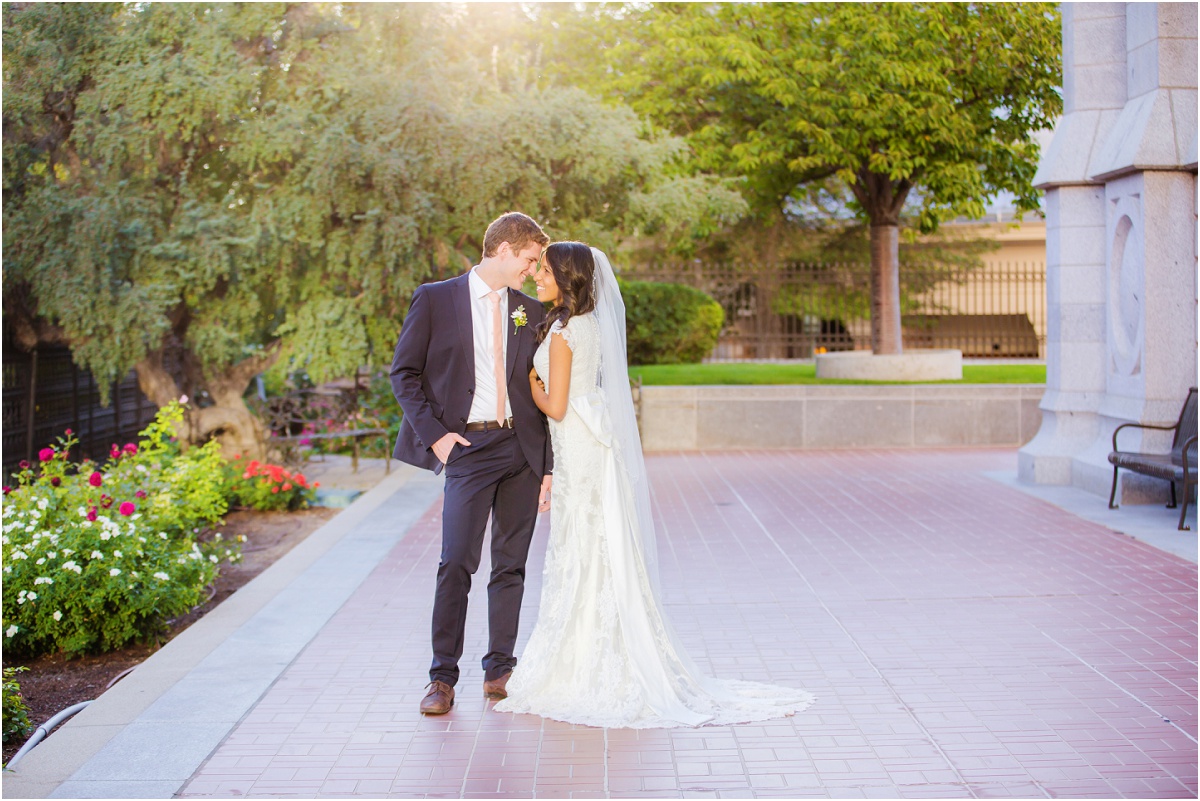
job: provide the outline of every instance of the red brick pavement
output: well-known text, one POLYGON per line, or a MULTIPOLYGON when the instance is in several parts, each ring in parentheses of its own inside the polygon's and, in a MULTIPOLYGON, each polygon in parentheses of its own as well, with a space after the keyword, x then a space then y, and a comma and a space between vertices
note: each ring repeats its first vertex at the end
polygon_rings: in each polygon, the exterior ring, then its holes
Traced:
MULTIPOLYGON (((658 521, 665 600, 676 627, 699 664, 720 677, 755 679, 803 687, 819 696, 816 705, 795 717, 759 724, 686 730, 600 730, 493 712, 481 696, 479 660, 486 645, 485 580, 475 582, 458 702, 449 716, 424 719, 416 711, 427 678, 429 617, 440 532, 440 502, 412 529, 185 786, 186 796, 621 797, 1197 797, 1197 566, 1094 524, 984 477, 983 472, 1013 469, 1012 450, 946 451, 685 453, 649 457, 658 521)), ((536 614, 547 519, 535 538, 522 629, 526 637, 536 614)))

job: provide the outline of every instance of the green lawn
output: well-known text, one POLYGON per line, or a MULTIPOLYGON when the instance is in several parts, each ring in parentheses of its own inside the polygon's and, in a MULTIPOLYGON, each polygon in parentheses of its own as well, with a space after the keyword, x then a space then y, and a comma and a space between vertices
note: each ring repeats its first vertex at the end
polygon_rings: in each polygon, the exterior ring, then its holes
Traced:
POLYGON ((814 364, 713 363, 703 364, 633 366, 628 369, 632 378, 642 377, 643 385, 705 385, 802 384, 920 383, 1002 384, 1006 383, 1041 384, 1046 380, 1045 364, 1006 364, 964 365, 962 381, 910 382, 867 382, 836 379, 816 379, 814 364))

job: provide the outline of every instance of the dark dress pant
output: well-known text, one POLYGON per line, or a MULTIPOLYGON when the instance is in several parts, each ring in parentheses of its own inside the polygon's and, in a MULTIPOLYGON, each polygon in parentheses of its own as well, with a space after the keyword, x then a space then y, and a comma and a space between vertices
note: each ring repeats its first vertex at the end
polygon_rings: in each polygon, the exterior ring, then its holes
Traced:
POLYGON ((491 555, 492 569, 488 586, 489 649, 482 661, 486 680, 493 680, 511 671, 516 663, 514 652, 524 587, 525 567, 536 519, 541 480, 528 465, 513 429, 501 429, 465 434, 472 446, 455 445, 445 469, 442 551, 437 577, 432 624, 433 659, 429 678, 455 686, 460 674, 458 663, 464 651, 465 622, 472 576, 479 568, 488 517, 492 517, 491 555))

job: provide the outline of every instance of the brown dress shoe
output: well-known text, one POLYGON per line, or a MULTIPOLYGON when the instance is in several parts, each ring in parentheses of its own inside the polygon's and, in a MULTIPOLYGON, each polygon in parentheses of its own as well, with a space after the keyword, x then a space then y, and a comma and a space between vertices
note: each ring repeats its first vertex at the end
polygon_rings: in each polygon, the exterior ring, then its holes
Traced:
POLYGON ((454 689, 449 685, 443 682, 435 680, 426 685, 431 688, 420 704, 420 713, 427 715, 438 715, 448 713, 454 704, 454 689))
POLYGON ((506 686, 511 675, 511 672, 492 680, 484 680, 483 688, 486 699, 501 700, 507 698, 506 686))

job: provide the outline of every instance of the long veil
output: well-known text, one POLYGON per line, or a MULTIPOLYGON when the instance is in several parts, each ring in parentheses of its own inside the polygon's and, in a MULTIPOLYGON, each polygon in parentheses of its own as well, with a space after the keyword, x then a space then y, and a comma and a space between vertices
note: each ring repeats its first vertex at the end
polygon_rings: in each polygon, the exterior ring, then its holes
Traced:
POLYGON ((594 313, 598 324, 601 355, 598 382, 609 412, 615 453, 618 465, 628 478, 633 498, 636 530, 640 539, 640 549, 645 568, 655 594, 659 592, 656 536, 650 505, 649 486, 629 381, 626 345, 626 324, 625 307, 613 269, 606 255, 598 249, 591 248, 595 266, 596 307, 594 313))

